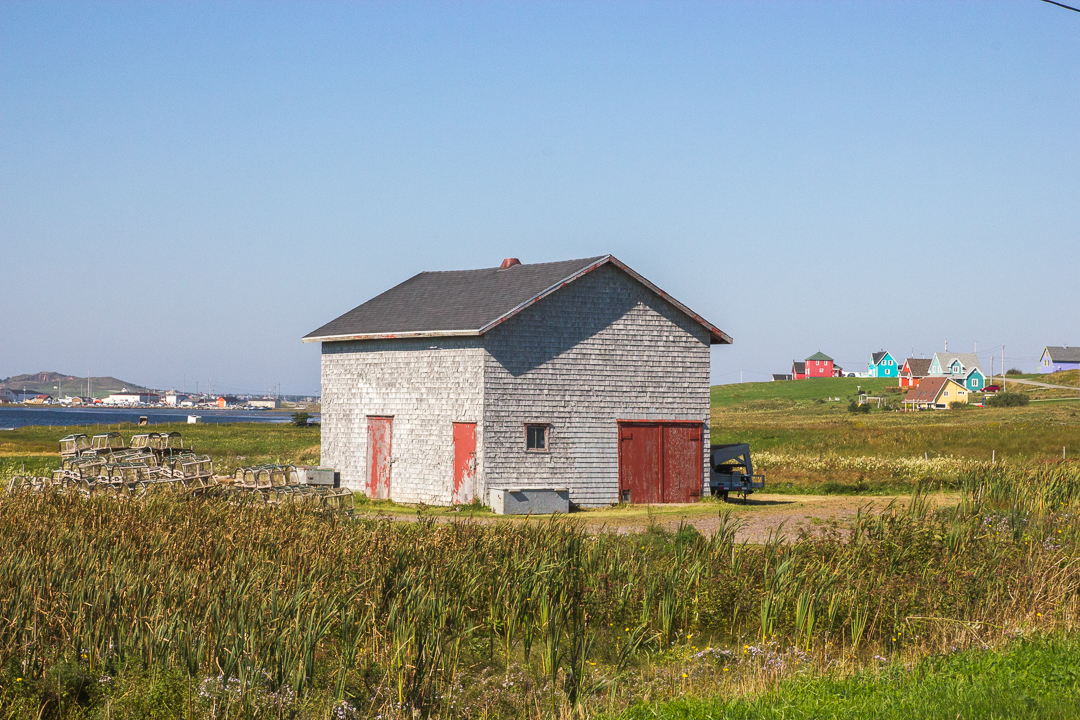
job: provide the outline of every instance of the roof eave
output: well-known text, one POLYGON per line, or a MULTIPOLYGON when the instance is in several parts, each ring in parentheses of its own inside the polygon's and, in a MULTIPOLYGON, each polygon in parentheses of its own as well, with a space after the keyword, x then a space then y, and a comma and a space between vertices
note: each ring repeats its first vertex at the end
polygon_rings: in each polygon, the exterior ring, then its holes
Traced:
POLYGON ((710 335, 710 345, 721 344, 733 344, 732 338, 648 280, 631 269, 613 256, 606 255, 573 273, 476 330, 438 331, 427 331, 375 334, 353 334, 329 336, 309 336, 302 338, 302 342, 335 342, 357 340, 393 339, 413 337, 469 336, 480 336, 577 279, 607 263, 613 264, 687 315, 709 331, 710 335))
POLYGON ((438 330, 436 331, 416 331, 388 333, 346 334, 342 335, 310 336, 302 338, 302 342, 338 342, 362 340, 400 339, 409 338, 478 336, 482 334, 480 330, 438 330))

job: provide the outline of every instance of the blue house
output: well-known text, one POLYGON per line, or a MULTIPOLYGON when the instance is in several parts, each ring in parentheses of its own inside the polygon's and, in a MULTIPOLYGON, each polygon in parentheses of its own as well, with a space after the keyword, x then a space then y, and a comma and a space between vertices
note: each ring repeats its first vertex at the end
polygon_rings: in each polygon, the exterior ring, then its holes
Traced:
POLYGON ((1080 369, 1080 348, 1064 346, 1046 346, 1040 358, 1040 372, 1044 374, 1076 369, 1080 369))
POLYGON ((872 359, 868 366, 868 377, 889 377, 896 378, 899 374, 899 368, 894 358, 885 350, 880 352, 872 353, 872 359))

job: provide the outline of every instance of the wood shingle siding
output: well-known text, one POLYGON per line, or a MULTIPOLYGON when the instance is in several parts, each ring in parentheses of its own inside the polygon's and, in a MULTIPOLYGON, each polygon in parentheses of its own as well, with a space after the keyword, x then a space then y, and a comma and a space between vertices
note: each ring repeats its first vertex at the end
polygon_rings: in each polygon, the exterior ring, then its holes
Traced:
MULTIPOLYGON (((484 444, 485 448, 484 479, 488 488, 522 486, 568 486, 572 502, 585 507, 618 502, 618 420, 641 419, 695 420, 704 423, 708 438, 710 353, 708 332, 673 306, 614 267, 607 266, 594 271, 486 335, 484 444), (550 445, 547 453, 525 453, 524 424, 537 422, 550 423, 550 445)), ((707 452, 702 454, 703 478, 706 474, 707 452)))
MULTIPOLYGON (((586 507, 619 502, 619 421, 638 420, 688 421, 702 425, 701 461, 703 489, 708 470, 710 344, 729 343, 730 338, 609 256, 557 264, 567 278, 471 335, 441 315, 394 306, 402 327, 423 327, 438 320, 449 328, 445 336, 333 340, 394 329, 363 305, 308 337, 322 343, 322 463, 339 471, 344 486, 366 491, 368 479, 368 417, 391 418, 390 498, 400 502, 442 504, 454 502, 454 423, 476 423, 474 488, 467 495, 487 501, 487 488, 568 487, 571 502, 586 507), (526 425, 541 426, 547 429, 546 447, 526 450, 526 425)), ((496 292, 512 276, 486 271, 462 271, 486 287, 469 290, 491 307, 488 314, 467 313, 463 324, 471 326, 504 306, 496 292)), ((510 268, 538 287, 549 281, 553 263, 510 268)), ((423 278, 443 295, 461 279, 449 274, 450 284, 423 278)), ((402 283, 413 303, 418 280, 402 283)), ((375 299, 385 305, 393 289, 375 299)))
MULTIPOLYGON (((477 422, 478 435, 482 435, 484 355, 481 338, 411 339, 332 343, 322 344, 322 464, 339 470, 343 486, 364 491, 367 481, 367 416, 392 416, 393 445, 390 498, 398 502, 444 504, 449 502, 453 464, 453 422, 477 422)), ((483 439, 478 436, 478 465, 482 466, 483 439)))

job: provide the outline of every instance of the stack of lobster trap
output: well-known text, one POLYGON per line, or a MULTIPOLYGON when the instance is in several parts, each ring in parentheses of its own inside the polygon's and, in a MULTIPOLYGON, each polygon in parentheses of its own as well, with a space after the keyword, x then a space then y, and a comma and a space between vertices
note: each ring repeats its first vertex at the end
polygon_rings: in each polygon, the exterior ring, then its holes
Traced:
POLYGON ((10 493, 42 491, 52 488, 60 492, 76 492, 87 496, 108 495, 120 498, 136 498, 158 489, 169 488, 191 495, 199 495, 211 492, 235 499, 249 499, 264 503, 307 502, 350 512, 355 508, 351 491, 328 484, 314 484, 308 479, 320 476, 309 468, 274 464, 238 468, 232 477, 220 477, 215 474, 212 459, 207 455, 196 454, 193 447, 185 445, 179 432, 137 434, 127 444, 117 431, 90 437, 84 434, 69 435, 60 440, 61 467, 47 477, 15 476, 7 488, 10 493))

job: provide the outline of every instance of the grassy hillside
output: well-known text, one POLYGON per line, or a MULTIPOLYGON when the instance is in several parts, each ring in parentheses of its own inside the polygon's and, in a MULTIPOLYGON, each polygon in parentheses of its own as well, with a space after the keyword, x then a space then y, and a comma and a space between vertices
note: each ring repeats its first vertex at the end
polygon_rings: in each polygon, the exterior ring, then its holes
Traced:
POLYGON ((868 379, 824 379, 820 380, 752 383, 713 387, 712 443, 750 442, 757 468, 765 471, 771 490, 797 492, 903 492, 920 482, 933 481, 946 485, 953 484, 970 463, 1005 459, 1033 462, 1061 459, 1063 446, 1069 459, 1080 457, 1080 402, 1034 402, 1026 407, 995 409, 970 406, 961 410, 897 412, 903 394, 893 381, 868 379), (848 413, 848 403, 860 386, 887 399, 889 409, 873 409, 868 415, 848 413))
POLYGON ((889 388, 898 388, 897 378, 817 378, 819 379, 747 383, 713 386, 711 390, 712 408, 741 406, 747 409, 780 409, 817 401, 827 401, 831 398, 841 398, 846 406, 847 400, 859 395, 860 389, 874 395, 884 393, 889 388))
MULTIPOLYGON (((19 391, 25 390, 56 397, 61 390, 64 395, 86 396, 88 378, 47 371, 28 375, 17 375, 0 380, 0 386, 19 391)), ((90 386, 92 397, 103 398, 126 389, 130 391, 149 391, 144 387, 109 376, 101 377, 90 377, 90 386)))

